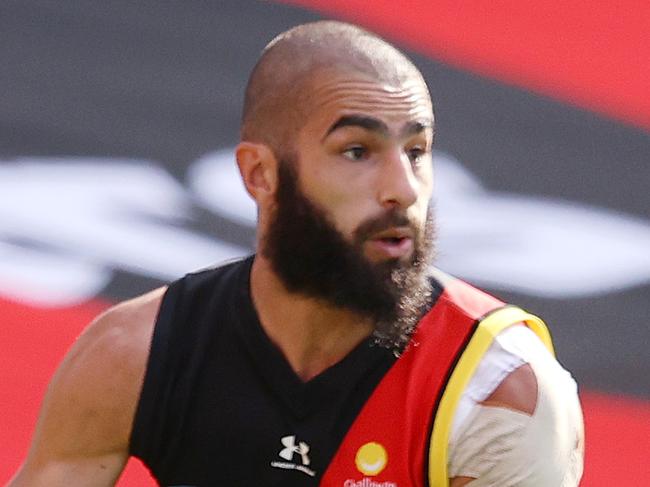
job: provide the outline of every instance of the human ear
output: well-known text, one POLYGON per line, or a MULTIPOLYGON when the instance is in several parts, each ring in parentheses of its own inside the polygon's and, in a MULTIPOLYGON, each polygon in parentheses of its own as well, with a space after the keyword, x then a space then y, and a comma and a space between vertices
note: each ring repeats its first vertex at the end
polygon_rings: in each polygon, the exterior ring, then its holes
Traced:
POLYGON ((274 194, 277 184, 276 168, 277 162, 272 150, 266 144, 243 141, 238 144, 235 150, 236 159, 242 179, 247 191, 255 201, 259 204, 264 200, 270 197, 274 194))

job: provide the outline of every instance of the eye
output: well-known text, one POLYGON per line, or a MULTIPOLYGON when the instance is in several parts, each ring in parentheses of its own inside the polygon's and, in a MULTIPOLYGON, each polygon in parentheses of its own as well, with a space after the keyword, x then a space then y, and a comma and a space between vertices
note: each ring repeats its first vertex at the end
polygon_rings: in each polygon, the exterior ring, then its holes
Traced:
POLYGON ((426 150, 424 147, 420 146, 415 146, 407 150, 407 152, 408 156, 412 163, 418 163, 422 157, 426 154, 426 150))
POLYGON ((366 157, 368 151, 364 146, 356 145, 348 148, 342 152, 343 156, 353 161, 357 161, 362 160, 366 157))

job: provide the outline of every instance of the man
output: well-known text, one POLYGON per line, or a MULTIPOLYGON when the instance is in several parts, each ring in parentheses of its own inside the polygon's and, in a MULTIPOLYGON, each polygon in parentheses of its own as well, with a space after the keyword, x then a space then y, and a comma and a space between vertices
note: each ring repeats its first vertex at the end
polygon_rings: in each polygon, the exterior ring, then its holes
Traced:
POLYGON ((542 322, 430 267, 433 250, 432 170, 433 114, 428 90, 418 70, 395 48, 365 30, 335 21, 301 25, 282 34, 267 46, 248 83, 237 160, 246 188, 258 206, 258 253, 253 257, 187 276, 167 287, 112 307, 87 328, 61 364, 46 395, 31 451, 11 486, 113 485, 130 454, 141 458, 163 486, 251 485, 400 486, 577 486, 582 470, 582 420, 574 382, 555 360, 542 322))

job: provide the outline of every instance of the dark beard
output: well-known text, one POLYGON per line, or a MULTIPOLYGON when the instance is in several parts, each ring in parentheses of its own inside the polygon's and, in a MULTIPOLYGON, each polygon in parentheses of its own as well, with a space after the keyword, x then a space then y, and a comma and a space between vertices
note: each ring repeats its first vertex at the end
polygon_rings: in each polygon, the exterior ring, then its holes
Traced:
POLYGON ((369 318, 375 323, 374 341, 399 353, 404 349, 416 324, 426 309, 431 293, 427 271, 433 252, 433 215, 430 207, 424 233, 411 223, 403 212, 398 210, 389 211, 377 218, 365 222, 355 231, 353 243, 348 243, 331 222, 325 212, 309 200, 299 188, 294 160, 282 160, 279 165, 276 205, 263 245, 262 252, 288 291, 321 300, 369 318), (395 226, 408 226, 415 232, 413 256, 405 262, 396 259, 374 264, 365 257, 362 250, 363 243, 370 235, 395 226))

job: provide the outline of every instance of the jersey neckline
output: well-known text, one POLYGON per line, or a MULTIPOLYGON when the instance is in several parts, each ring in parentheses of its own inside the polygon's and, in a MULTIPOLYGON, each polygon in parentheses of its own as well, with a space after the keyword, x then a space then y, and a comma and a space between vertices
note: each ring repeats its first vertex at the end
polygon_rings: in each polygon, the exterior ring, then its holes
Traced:
POLYGON ((375 345, 371 336, 363 340, 346 356, 310 380, 304 381, 295 373, 283 354, 272 342, 260 323, 259 317, 253 303, 250 291, 250 274, 254 255, 244 260, 238 277, 235 315, 239 317, 237 329, 246 350, 265 382, 297 417, 304 417, 322 405, 344 394, 349 385, 356 383, 357 378, 366 375, 370 369, 381 366, 392 365, 397 358, 386 348, 375 345))

